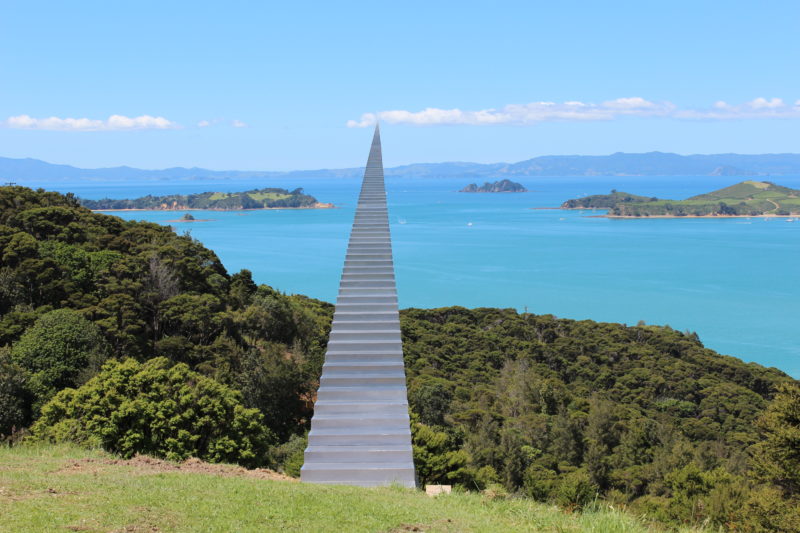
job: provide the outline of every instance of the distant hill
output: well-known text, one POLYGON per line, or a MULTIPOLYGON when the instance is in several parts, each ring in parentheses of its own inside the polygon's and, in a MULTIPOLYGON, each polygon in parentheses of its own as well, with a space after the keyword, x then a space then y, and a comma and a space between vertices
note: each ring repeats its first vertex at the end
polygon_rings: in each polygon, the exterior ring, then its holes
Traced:
POLYGON ((136 209, 171 210, 200 209, 223 210, 260 209, 269 208, 309 208, 332 207, 332 204, 321 204, 312 196, 304 194, 301 188, 290 191, 278 188, 265 188, 236 193, 206 192, 197 194, 181 195, 155 196, 150 195, 134 199, 122 199, 80 200, 83 206, 93 210, 113 210, 136 209))
POLYGON ((773 182, 748 180, 710 193, 694 196, 684 200, 673 200, 643 197, 615 191, 608 195, 594 195, 564 202, 561 207, 568 209, 593 208, 609 208, 608 216, 617 217, 646 217, 650 216, 667 217, 700 216, 787 216, 800 214, 800 191, 771 183, 773 182))
MULTIPOLYGON (((499 163, 485 164, 462 162, 425 163, 386 168, 385 175, 391 177, 473 177, 477 179, 494 179, 548 176, 613 176, 617 175, 670 176, 696 175, 763 176, 800 175, 800 154, 770 154, 754 155, 726 154, 685 156, 671 153, 652 152, 648 153, 618 153, 602 156, 543 156, 515 163, 499 163)), ((345 178, 361 177, 364 168, 327 169, 287 171, 218 171, 200 168, 179 167, 157 170, 139 169, 126 166, 94 169, 84 169, 66 165, 57 165, 34 159, 16 159, 0 157, 0 181, 22 183, 80 179, 109 181, 120 180, 211 180, 289 177, 293 178, 312 177, 345 178)))
POLYGON ((477 193, 486 193, 527 192, 527 189, 519 183, 506 179, 491 183, 487 182, 482 186, 473 183, 463 188, 458 192, 477 193))

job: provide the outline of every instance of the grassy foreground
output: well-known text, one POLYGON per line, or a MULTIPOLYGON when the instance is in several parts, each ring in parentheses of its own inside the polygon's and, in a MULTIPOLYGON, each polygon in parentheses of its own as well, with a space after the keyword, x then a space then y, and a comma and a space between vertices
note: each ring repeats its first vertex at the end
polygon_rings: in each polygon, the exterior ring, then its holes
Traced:
POLYGON ((369 489, 312 485, 238 475, 235 470, 188 472, 141 462, 116 461, 110 454, 67 446, 0 447, 0 531, 27 532, 60 531, 123 531, 128 532, 207 531, 397 532, 406 531, 444 532, 479 532, 520 531, 624 533, 661 531, 630 515, 610 509, 569 515, 554 507, 521 499, 493 500, 479 494, 454 494, 431 498, 418 491, 397 488, 369 489))

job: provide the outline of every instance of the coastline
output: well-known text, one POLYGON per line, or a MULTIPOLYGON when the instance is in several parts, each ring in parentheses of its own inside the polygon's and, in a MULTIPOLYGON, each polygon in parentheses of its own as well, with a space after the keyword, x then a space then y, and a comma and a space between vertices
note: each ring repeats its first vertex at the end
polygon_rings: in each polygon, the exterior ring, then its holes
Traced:
POLYGON ((644 216, 622 215, 595 215, 592 217, 598 217, 618 219, 641 219, 664 218, 674 219, 689 218, 746 218, 750 219, 755 218, 784 218, 788 219, 800 216, 796 214, 786 215, 771 214, 749 215, 724 215, 710 214, 708 215, 648 215, 644 216))
POLYGON ((326 203, 318 202, 311 206, 293 207, 273 207, 251 208, 232 209, 210 208, 192 208, 188 207, 164 208, 136 208, 114 209, 93 209, 92 212, 106 212, 151 211, 217 211, 224 212, 247 211, 274 210, 295 210, 318 209, 333 209, 338 208, 332 203, 326 203))
MULTIPOLYGON (((611 215, 607 214, 597 215, 583 215, 587 218, 601 218, 624 219, 675 219, 698 218, 787 218, 785 219, 800 217, 800 214, 795 213, 787 215, 770 214, 748 215, 724 215, 718 214, 696 215, 642 215, 638 216, 632 215, 611 215)), ((557 207, 533 207, 532 210, 576 210, 581 211, 594 210, 606 210, 609 208, 600 208, 578 207, 573 208, 557 207)))

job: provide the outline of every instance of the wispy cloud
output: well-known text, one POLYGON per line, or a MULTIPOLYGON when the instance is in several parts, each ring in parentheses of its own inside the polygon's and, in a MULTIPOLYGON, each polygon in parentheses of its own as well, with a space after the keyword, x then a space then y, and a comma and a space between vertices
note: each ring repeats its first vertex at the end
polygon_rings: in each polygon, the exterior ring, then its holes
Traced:
POLYGON ((238 120, 233 120, 231 123, 232 126, 238 128, 243 128, 248 127, 248 123, 247 125, 245 122, 238 120))
POLYGON ((58 117, 36 118, 26 115, 11 116, 4 121, 3 125, 8 128, 19 129, 69 131, 100 131, 156 129, 160 130, 180 128, 180 125, 163 117, 157 117, 146 115, 135 117, 129 117, 121 115, 112 115, 106 120, 83 118, 62 118, 58 117))
POLYGON ((362 114, 359 120, 348 120, 347 127, 368 127, 374 125, 378 120, 392 124, 431 125, 490 125, 494 124, 517 125, 527 125, 548 121, 587 121, 610 120, 627 117, 723 120, 729 119, 778 118, 800 118, 800 100, 791 105, 778 98, 757 98, 742 105, 734 106, 721 101, 708 109, 682 109, 669 102, 653 102, 640 97, 625 97, 596 104, 577 101, 557 102, 536 102, 525 104, 510 104, 498 109, 472 110, 428 108, 421 111, 393 110, 362 114))

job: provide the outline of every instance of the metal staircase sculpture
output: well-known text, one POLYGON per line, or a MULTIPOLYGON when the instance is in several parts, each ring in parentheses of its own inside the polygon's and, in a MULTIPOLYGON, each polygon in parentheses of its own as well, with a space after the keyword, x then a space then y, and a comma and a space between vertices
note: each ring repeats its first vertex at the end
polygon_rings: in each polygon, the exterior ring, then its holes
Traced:
POLYGON ((409 487, 415 486, 406 385, 383 169, 379 127, 376 125, 348 246, 331 330, 300 479, 305 482, 373 486, 397 483, 409 487))

